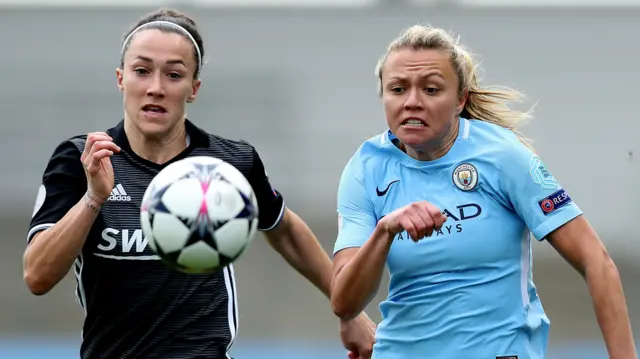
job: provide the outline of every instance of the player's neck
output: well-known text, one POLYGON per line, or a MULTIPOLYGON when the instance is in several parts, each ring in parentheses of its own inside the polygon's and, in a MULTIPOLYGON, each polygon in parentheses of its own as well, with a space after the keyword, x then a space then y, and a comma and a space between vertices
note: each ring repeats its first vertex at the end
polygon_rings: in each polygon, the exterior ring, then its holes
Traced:
POLYGON ((144 159, 159 164, 164 164, 182 152, 187 147, 186 138, 186 127, 180 124, 174 127, 170 132, 163 136, 151 138, 143 134, 136 126, 132 125, 129 121, 125 121, 125 130, 131 149, 135 154, 144 159))
POLYGON ((459 118, 452 125, 447 134, 440 138, 419 148, 404 146, 405 153, 411 157, 420 161, 431 161, 436 160, 446 155, 457 139, 459 130, 459 118))

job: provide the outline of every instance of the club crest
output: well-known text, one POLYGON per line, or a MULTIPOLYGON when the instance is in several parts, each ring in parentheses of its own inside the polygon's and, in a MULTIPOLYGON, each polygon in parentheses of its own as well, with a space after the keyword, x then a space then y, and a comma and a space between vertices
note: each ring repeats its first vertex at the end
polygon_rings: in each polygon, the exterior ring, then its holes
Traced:
POLYGON ((473 190, 476 186, 478 182, 478 173, 476 167, 469 163, 465 163, 456 167, 453 173, 452 179, 456 187, 463 191, 469 191, 473 190))

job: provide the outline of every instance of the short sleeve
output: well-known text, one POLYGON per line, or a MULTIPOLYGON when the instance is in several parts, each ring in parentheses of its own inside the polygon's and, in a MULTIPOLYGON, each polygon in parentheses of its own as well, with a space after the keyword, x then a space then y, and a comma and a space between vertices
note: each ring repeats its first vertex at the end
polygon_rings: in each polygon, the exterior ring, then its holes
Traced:
POLYGON ((521 142, 517 141, 511 150, 503 152, 501 163, 497 164, 505 175, 501 182, 504 193, 515 210, 523 220, 534 236, 539 241, 545 239, 547 235, 576 217, 582 214, 581 209, 575 204, 567 191, 561 186, 541 159, 521 142))
POLYGON ((70 140, 63 142, 56 147, 45 169, 40 186, 38 191, 27 237, 27 242, 30 242, 34 235, 53 226, 74 206, 78 203, 86 191, 86 179, 81 162, 79 149, 70 140))
POLYGON ((338 233, 333 252, 334 255, 341 250, 348 248, 361 247, 370 237, 374 232, 377 222, 372 202, 367 195, 365 184, 364 166, 359 155, 355 154, 344 168, 340 181, 337 196, 338 228, 338 233))
POLYGON ((253 163, 248 180, 253 189, 256 196, 259 210, 259 218, 258 229, 261 231, 268 231, 274 229, 280 222, 284 216, 285 206, 284 199, 280 193, 273 188, 266 173, 263 163, 257 151, 253 148, 253 163))

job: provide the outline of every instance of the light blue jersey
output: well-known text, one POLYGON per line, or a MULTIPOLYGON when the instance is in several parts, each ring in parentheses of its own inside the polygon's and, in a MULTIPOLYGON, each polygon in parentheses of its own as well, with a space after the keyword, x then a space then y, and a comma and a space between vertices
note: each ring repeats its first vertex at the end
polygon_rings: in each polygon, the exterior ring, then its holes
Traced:
POLYGON ((509 130, 481 121, 461 119, 458 137, 449 152, 440 159, 425 162, 412 159, 393 144, 394 136, 388 131, 365 142, 345 167, 338 191, 339 232, 334 253, 346 248, 362 246, 372 234, 377 223, 384 215, 413 202, 425 200, 440 208, 448 217, 443 229, 415 244, 405 231, 396 236, 387 259, 391 278, 388 297, 380 306, 382 321, 378 327, 373 359, 493 359, 497 358, 540 359, 545 357, 549 324, 532 280, 530 234, 538 240, 582 213, 554 178, 542 161, 509 130))

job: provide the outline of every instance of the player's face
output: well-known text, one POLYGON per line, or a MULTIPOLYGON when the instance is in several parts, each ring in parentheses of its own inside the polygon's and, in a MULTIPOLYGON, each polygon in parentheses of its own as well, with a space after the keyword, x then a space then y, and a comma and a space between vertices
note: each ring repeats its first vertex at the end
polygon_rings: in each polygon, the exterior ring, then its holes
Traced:
POLYGON ((444 51, 428 50, 401 49, 390 53, 383 68, 382 77, 382 95, 388 126, 397 138, 407 146, 416 147, 427 147, 431 144, 437 145, 449 134, 456 119, 463 109, 465 100, 459 94, 459 81, 451 63, 450 55, 444 51))
POLYGON ((144 134, 152 136, 158 136, 168 132, 184 119, 187 103, 194 101, 200 85, 200 80, 195 80, 194 75, 197 66, 193 53, 194 48, 190 40, 178 34, 150 29, 138 32, 133 37, 124 58, 124 69, 117 69, 118 86, 124 95, 124 105, 127 118, 144 134))

